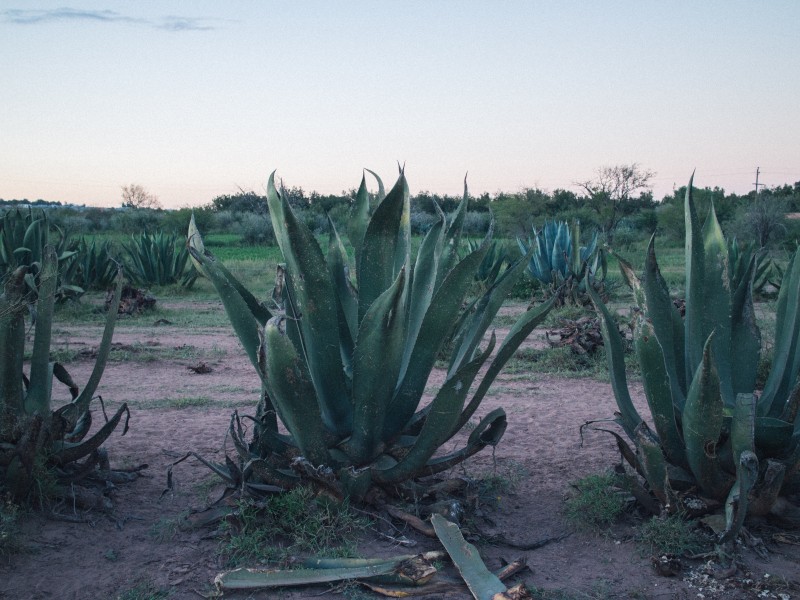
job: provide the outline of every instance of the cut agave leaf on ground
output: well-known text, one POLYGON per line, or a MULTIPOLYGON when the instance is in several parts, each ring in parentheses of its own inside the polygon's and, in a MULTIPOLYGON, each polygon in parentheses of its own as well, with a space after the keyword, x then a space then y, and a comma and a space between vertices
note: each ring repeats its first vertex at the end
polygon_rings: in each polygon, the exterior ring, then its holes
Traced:
MULTIPOLYGON (((431 598, 434 594, 450 594, 463 593, 464 587, 464 580, 437 574, 434 580, 422 587, 396 586, 381 585, 373 581, 360 581, 362 585, 373 592, 383 596, 395 598, 404 598, 424 595, 431 598)), ((503 581, 528 568, 526 561, 522 558, 518 558, 495 573, 498 578, 503 581)), ((521 592, 523 588, 519 586, 509 589, 506 594, 513 600, 515 591, 521 592)), ((524 594, 515 598, 525 598, 524 594)))
POLYGON ((438 537, 450 556, 473 596, 477 600, 502 600, 532 598, 523 585, 519 585, 509 590, 497 576, 490 572, 480 557, 477 548, 465 540, 458 526, 437 514, 433 514, 430 519, 438 537))
POLYGON ((432 552, 427 554, 395 557, 382 560, 362 559, 309 559, 303 563, 311 567, 291 570, 251 569, 243 568, 218 574, 213 581, 217 591, 229 590, 252 589, 310 585, 357 579, 370 579, 379 583, 413 586, 425 585, 438 571, 429 561, 441 557, 441 553, 432 552))

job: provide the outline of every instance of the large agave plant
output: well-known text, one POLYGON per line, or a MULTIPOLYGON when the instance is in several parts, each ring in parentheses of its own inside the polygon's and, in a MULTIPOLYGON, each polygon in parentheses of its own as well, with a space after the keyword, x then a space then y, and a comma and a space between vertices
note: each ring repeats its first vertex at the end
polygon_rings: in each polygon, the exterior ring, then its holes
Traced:
POLYGON ((107 461, 100 447, 128 412, 124 403, 112 418, 106 421, 93 436, 86 438, 92 424, 90 405, 102 375, 110 348, 121 284, 117 288, 115 303, 107 318, 103 336, 94 368, 87 384, 81 391, 62 364, 50 360, 51 333, 57 280, 58 258, 53 247, 47 244, 42 251, 40 272, 34 283, 36 300, 34 305, 29 291, 31 267, 22 264, 7 276, 0 299, 0 491, 21 500, 37 495, 37 488, 44 479, 66 486, 95 473, 98 465, 107 470, 107 461), (34 337, 28 375, 24 372, 26 337, 25 314, 35 317, 34 337), (73 400, 57 409, 53 407, 52 393, 55 382, 65 385, 73 400))
POLYGON ((128 275, 138 285, 156 285, 160 286, 177 284, 190 289, 197 278, 197 273, 189 259, 189 252, 183 244, 178 242, 178 235, 160 232, 150 234, 146 232, 132 238, 130 244, 124 245, 129 261, 128 275))
POLYGON ((113 286, 118 271, 118 262, 113 258, 112 245, 110 241, 99 242, 95 240, 88 241, 83 237, 69 244, 69 249, 75 253, 73 258, 68 261, 62 272, 64 279, 73 283, 85 290, 106 290, 113 286))
POLYGON ((521 238, 516 238, 521 254, 527 255, 532 251, 527 268, 530 275, 542 283, 548 296, 557 296, 557 304, 584 305, 590 303, 586 292, 587 282, 591 281, 600 293, 604 296, 604 284, 607 268, 604 252, 597 247, 598 233, 594 233, 587 246, 579 246, 581 237, 580 225, 579 221, 575 221, 570 229, 568 222, 547 221, 540 231, 533 227, 533 237, 524 242, 521 238))
POLYGON ((355 257, 356 277, 353 281, 345 247, 332 221, 326 256, 310 230, 296 217, 285 196, 276 189, 272 175, 268 184, 269 211, 285 264, 280 267, 273 296, 276 306, 270 309, 260 303, 206 250, 192 220, 189 231, 190 253, 219 292, 231 322, 262 381, 263 392, 253 424, 253 438, 247 442, 238 414, 234 414, 229 431, 239 458, 212 467, 232 485, 250 494, 291 487, 310 477, 341 496, 363 498, 374 487, 396 490, 401 482, 445 471, 489 445, 496 446, 506 427, 506 414, 498 408, 485 415, 471 432, 464 447, 447 455, 433 455, 472 418, 495 377, 522 341, 545 316, 552 302, 523 314, 495 353, 495 335, 484 341, 484 333, 528 259, 516 261, 472 306, 450 355, 445 380, 430 402, 421 407, 425 388, 439 352, 462 311, 476 271, 488 251, 490 238, 460 261, 457 252, 468 195, 448 227, 443 212, 423 240, 415 260, 411 258, 408 187, 403 173, 387 195, 378 178, 380 203, 370 219, 366 182, 362 177, 348 231, 355 257), (279 433, 279 419, 289 434, 279 433))
POLYGON ((67 266, 74 260, 76 252, 68 247, 68 238, 60 229, 49 223, 44 211, 14 209, 6 212, 0 220, 0 280, 4 280, 18 267, 23 266, 27 267, 25 283, 26 292, 31 300, 36 297, 37 283, 43 260, 45 247, 50 243, 55 248, 58 260, 58 271, 55 292, 56 302, 79 298, 85 290, 70 279, 67 266), (55 231, 57 239, 51 240, 51 229, 55 231))
POLYGON ((796 419, 800 398, 800 258, 796 252, 787 268, 777 305, 774 356, 771 370, 763 390, 755 390, 762 339, 755 321, 752 293, 756 256, 752 253, 746 256, 733 250, 724 238, 712 206, 702 229, 695 211, 690 180, 685 199, 686 243, 686 311, 684 320, 672 303, 657 264, 653 238, 648 247, 643 277, 638 278, 625 260, 620 262, 625 279, 632 287, 640 312, 636 317, 634 343, 642 369, 644 388, 655 432, 636 410, 627 387, 621 338, 611 316, 594 291, 589 291, 602 317, 613 387, 619 411, 617 419, 635 448, 635 453, 621 436, 617 438, 626 460, 645 478, 650 492, 670 511, 697 509, 696 500, 690 507, 684 500, 688 492, 705 499, 708 508, 725 503, 726 527, 720 541, 733 542, 747 514, 768 514, 780 495, 797 482, 800 465, 800 420, 796 419))

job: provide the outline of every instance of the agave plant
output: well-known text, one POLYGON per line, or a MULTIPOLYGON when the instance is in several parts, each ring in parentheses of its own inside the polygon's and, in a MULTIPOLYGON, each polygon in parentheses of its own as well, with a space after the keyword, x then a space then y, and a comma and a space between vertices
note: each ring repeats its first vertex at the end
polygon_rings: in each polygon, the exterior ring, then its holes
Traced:
POLYGON ((149 234, 145 232, 137 236, 133 236, 130 244, 123 246, 129 259, 128 274, 132 281, 139 285, 156 285, 160 286, 177 284, 190 289, 199 275, 189 260, 189 253, 185 245, 179 243, 177 235, 160 232, 149 234))
POLYGON ((68 261, 62 272, 64 279, 71 282, 85 290, 106 290, 114 285, 118 268, 118 262, 113 258, 112 245, 111 241, 99 242, 95 240, 88 241, 83 237, 69 244, 69 248, 75 255, 68 261))
POLYGON ((686 307, 684 320, 673 304, 657 263, 653 237, 648 247, 643 276, 638 278, 628 263, 620 261, 623 276, 631 286, 640 311, 635 318, 634 343, 641 366, 644 388, 655 432, 634 407, 626 381, 621 339, 610 313, 593 290, 588 290, 602 318, 613 388, 619 410, 617 419, 636 451, 620 436, 616 437, 624 456, 645 480, 650 492, 670 511, 697 510, 698 502, 686 503, 687 493, 705 499, 706 508, 725 503, 726 527, 720 538, 722 548, 730 548, 747 514, 766 514, 774 507, 779 496, 797 482, 800 469, 800 420, 796 419, 800 398, 800 258, 796 251, 787 268, 777 305, 773 366, 762 391, 755 390, 761 343, 760 332, 755 322, 752 291, 756 257, 751 252, 745 261, 724 239, 712 205, 702 230, 696 213, 690 180, 685 199, 686 247, 686 307))
MULTIPOLYGON (((25 500, 38 494, 36 487, 45 478, 58 484, 71 484, 96 472, 96 465, 108 469, 101 446, 128 412, 125 403, 92 437, 86 438, 92 424, 90 405, 102 375, 110 348, 116 315, 116 306, 109 312, 95 365, 87 384, 81 391, 62 364, 50 360, 51 335, 57 279, 58 258, 54 246, 46 245, 41 254, 41 269, 35 282, 36 292, 35 312, 28 289, 32 267, 22 264, 7 276, 0 299, 0 491, 10 494, 18 500, 25 500), (28 375, 24 372, 26 332, 25 316, 28 312, 35 317, 33 344, 28 375), (65 385, 72 398, 71 402, 54 409, 52 394, 55 381, 65 385)), ((121 288, 118 283, 116 302, 121 288)))
POLYGON ((604 281, 608 270, 604 252, 597 247, 597 232, 595 232, 587 246, 579 246, 581 235, 579 221, 575 221, 571 230, 567 222, 547 221, 540 232, 533 228, 533 238, 529 238, 527 243, 518 237, 517 242, 522 255, 527 255, 532 247, 533 252, 529 260, 528 269, 529 274, 541 282, 549 296, 558 296, 557 305, 568 304, 587 305, 590 301, 586 293, 587 282, 591 281, 599 293, 604 296, 604 281))
MULTIPOLYGON (((492 286, 503 271, 511 262, 510 258, 506 249, 503 245, 494 240, 490 245, 473 278, 483 291, 492 286)), ((477 250, 480 246, 482 242, 475 240, 467 240, 465 249, 458 256, 463 257, 477 250)))
POLYGON ((380 202, 370 219, 366 182, 363 177, 353 209, 348 236, 354 250, 356 278, 353 282, 343 242, 331 221, 327 257, 310 230, 296 217, 285 196, 274 187, 274 173, 268 181, 269 211, 285 264, 279 266, 272 311, 259 302, 204 247, 192 220, 188 242, 192 256, 217 289, 236 332, 261 379, 263 390, 253 424, 253 438, 247 442, 238 413, 232 416, 230 431, 239 461, 228 458, 225 465, 210 465, 233 486, 249 494, 290 488, 310 478, 339 496, 361 499, 378 487, 395 492, 407 481, 447 470, 488 445, 496 446, 506 427, 506 414, 498 408, 485 415, 471 432, 463 449, 434 458, 434 454, 472 418, 494 379, 522 341, 545 316, 552 301, 522 315, 490 359, 497 343, 493 333, 487 341, 483 335, 528 259, 517 260, 472 306, 450 355, 445 380, 430 402, 421 407, 426 384, 447 334, 458 320, 476 272, 489 250, 491 231, 481 246, 459 261, 457 252, 467 201, 467 192, 450 226, 437 205, 438 219, 423 240, 415 260, 411 258, 408 187, 403 173, 387 195, 378 177, 380 202), (278 419, 289 433, 279 433, 278 419))
POLYGON ((7 211, 0 220, 0 280, 5 280, 17 267, 24 266, 28 267, 25 281, 26 293, 31 299, 35 298, 45 247, 52 242, 58 258, 58 269, 55 296, 57 302, 78 298, 84 293, 84 289, 70 280, 66 271, 68 266, 74 259, 75 251, 68 248, 68 239, 61 229, 49 223, 44 211, 14 209, 7 211), (57 233, 57 241, 51 241, 51 228, 57 233))

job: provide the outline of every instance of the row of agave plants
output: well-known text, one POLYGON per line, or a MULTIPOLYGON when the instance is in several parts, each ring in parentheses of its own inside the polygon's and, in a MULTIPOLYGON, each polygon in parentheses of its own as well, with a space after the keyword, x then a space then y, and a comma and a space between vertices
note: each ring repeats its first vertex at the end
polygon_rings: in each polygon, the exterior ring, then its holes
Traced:
POLYGON ((106 241, 88 240, 82 237, 73 238, 49 221, 44 210, 14 209, 5 212, 0 219, 0 279, 5 280, 13 271, 22 266, 27 267, 27 291, 35 296, 36 288, 34 282, 43 263, 46 244, 52 245, 56 253, 58 265, 55 298, 59 303, 78 298, 88 290, 106 290, 113 287, 119 265, 124 264, 127 277, 136 285, 163 285, 178 284, 190 288, 198 276, 190 264, 188 252, 177 236, 159 232, 152 234, 144 232, 119 245, 106 241))
MULTIPOLYGON (((679 315, 658 269, 652 240, 641 278, 623 259, 619 262, 639 308, 634 335, 651 417, 641 418, 627 388, 622 339, 604 302, 598 280, 606 267, 594 248, 578 248, 579 234, 556 226, 522 247, 525 254, 493 275, 475 298, 469 294, 492 249, 492 231, 463 257, 458 254, 468 194, 450 223, 442 212, 413 257, 410 232, 408 186, 403 172, 388 194, 378 178, 380 202, 371 217, 365 178, 360 185, 347 231, 350 253, 332 222, 326 252, 269 177, 267 192, 272 225, 285 262, 279 265, 270 300, 261 302, 208 251, 192 219, 186 246, 196 269, 213 283, 246 354, 262 381, 260 398, 254 416, 232 415, 228 432, 236 452, 220 464, 195 455, 224 479, 233 493, 258 497, 310 483, 336 497, 372 503, 388 496, 418 497, 421 478, 447 471, 487 446, 497 446, 507 426, 506 415, 500 407, 484 415, 459 449, 442 455, 438 451, 470 422, 498 374, 522 342, 564 296, 564 287, 582 287, 601 314, 621 433, 615 432, 622 453, 632 467, 631 481, 638 498, 655 510, 695 512, 725 506, 726 526, 719 540, 729 547, 748 514, 764 514, 797 485, 800 466, 800 385, 800 258, 795 254, 786 270, 777 305, 775 356, 764 390, 754 389, 761 343, 754 316, 753 285, 757 256, 725 240, 712 210, 701 228, 689 186, 686 199, 686 317, 679 315), (571 238, 573 242, 549 256, 565 266, 549 300, 523 313, 500 343, 487 331, 509 291, 539 250, 571 238), (444 380, 428 404, 422 401, 433 368, 445 357, 444 380)), ((102 460, 97 449, 126 413, 125 406, 90 439, 82 442, 91 424, 88 408, 106 361, 102 350, 87 387, 81 393, 62 366, 49 361, 49 336, 59 257, 47 243, 38 269, 22 264, 6 279, 0 303, 0 394, 0 470, 2 486, 22 497, 33 485, 35 466, 44 463, 66 481, 91 470, 102 460), (29 378, 23 373, 24 314, 28 309, 25 284, 37 290, 36 330, 29 378), (54 411, 49 403, 53 377, 68 386, 75 400, 54 411)), ((109 345, 114 319, 110 313, 101 349, 109 345)))

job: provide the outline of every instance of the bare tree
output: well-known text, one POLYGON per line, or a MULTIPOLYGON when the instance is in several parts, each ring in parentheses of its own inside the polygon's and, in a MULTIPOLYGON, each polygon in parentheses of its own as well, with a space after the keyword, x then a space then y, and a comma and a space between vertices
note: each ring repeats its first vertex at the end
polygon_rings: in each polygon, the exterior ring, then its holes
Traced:
POLYGON ((605 166, 598 169, 593 179, 573 183, 582 189, 589 197, 591 208, 597 213, 609 244, 613 242, 613 233, 624 213, 625 204, 632 200, 632 196, 637 192, 643 193, 651 189, 650 180, 655 176, 655 172, 644 169, 637 163, 626 165, 605 166))
POLYGON ((158 197, 148 192, 143 186, 136 184, 122 187, 122 206, 137 209, 145 208, 152 209, 158 209, 162 208, 161 204, 158 197))

